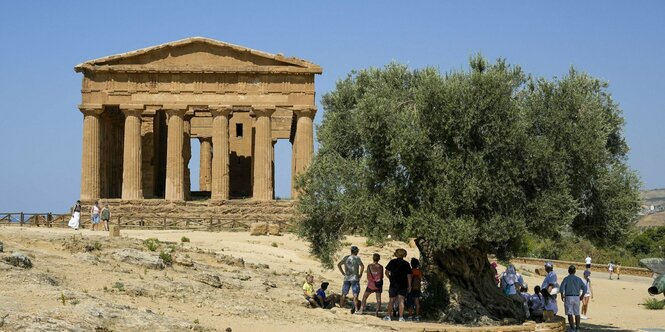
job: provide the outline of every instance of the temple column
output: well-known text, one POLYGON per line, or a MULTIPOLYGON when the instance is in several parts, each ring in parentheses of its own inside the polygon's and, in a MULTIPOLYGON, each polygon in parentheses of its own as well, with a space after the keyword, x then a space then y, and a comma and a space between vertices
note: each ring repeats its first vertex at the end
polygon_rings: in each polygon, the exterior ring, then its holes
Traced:
POLYGON ((100 198, 100 166, 101 158, 100 153, 101 145, 100 138, 101 134, 100 121, 100 116, 103 111, 102 105, 98 104, 83 104, 79 106, 80 111, 84 114, 83 129, 82 156, 81 189, 80 200, 94 200, 100 198))
POLYGON ((255 143, 253 159, 254 164, 253 171, 253 200, 273 200, 273 187, 272 164, 274 154, 272 140, 271 117, 275 110, 274 106, 254 107, 251 113, 256 116, 255 129, 255 143))
POLYGON ((191 123, 190 121, 193 115, 186 114, 184 117, 183 144, 183 167, 184 173, 183 178, 184 182, 183 187, 184 192, 185 200, 191 200, 191 181, 189 163, 191 159, 191 123))
POLYGON ((292 151, 292 168, 293 172, 292 181, 292 198, 296 198, 298 193, 295 187, 296 183, 295 179, 307 169, 310 164, 313 157, 314 150, 313 121, 316 112, 316 108, 309 108, 307 109, 297 109, 293 111, 297 118, 296 127, 296 131, 292 151))
POLYGON ((142 184, 142 159, 141 148, 142 144, 141 137, 141 114, 143 111, 143 105, 120 105, 121 110, 125 115, 124 143, 123 158, 123 167, 122 200, 134 200, 143 199, 142 184))
POLYGON ((185 106, 175 106, 165 107, 166 112, 168 117, 167 122, 167 146, 165 200, 182 201, 185 199, 184 184, 184 161, 183 157, 184 123, 184 117, 186 110, 185 106))
POLYGON ((212 130, 212 165, 211 200, 227 200, 230 198, 229 163, 229 156, 230 152, 229 143, 229 116, 233 110, 228 106, 211 106, 210 110, 213 117, 212 130))
POLYGON ((209 137, 199 137, 200 147, 200 162, 199 183, 200 191, 211 191, 210 187, 212 175, 212 161, 211 138, 209 137))

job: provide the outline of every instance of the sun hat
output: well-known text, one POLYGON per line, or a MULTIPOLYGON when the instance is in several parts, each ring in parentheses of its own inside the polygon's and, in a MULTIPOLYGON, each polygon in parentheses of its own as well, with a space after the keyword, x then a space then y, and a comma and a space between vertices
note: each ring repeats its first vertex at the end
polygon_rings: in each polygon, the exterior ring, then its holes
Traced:
POLYGON ((404 249, 400 248, 395 250, 394 255, 395 257, 399 257, 403 258, 407 256, 407 251, 404 249))

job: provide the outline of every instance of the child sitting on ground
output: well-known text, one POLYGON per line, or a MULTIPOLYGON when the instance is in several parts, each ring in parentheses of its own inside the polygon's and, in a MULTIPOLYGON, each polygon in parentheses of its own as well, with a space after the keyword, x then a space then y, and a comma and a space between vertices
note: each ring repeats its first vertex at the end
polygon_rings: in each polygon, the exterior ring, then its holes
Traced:
POLYGON ((305 283, 303 285, 303 294, 305 298, 309 303, 311 306, 316 308, 320 306, 319 305, 316 300, 316 294, 315 294, 313 286, 314 278, 312 275, 308 275, 307 274, 305 283))
POLYGON ((544 298, 542 294, 540 286, 534 286, 534 294, 530 296, 529 301, 529 308, 531 319, 537 322, 543 322, 544 302, 544 298))
POLYGON ((327 295, 326 291, 330 283, 326 282, 321 283, 321 288, 318 289, 316 293, 316 300, 319 306, 320 306, 325 309, 329 309, 333 307, 335 302, 333 302, 333 297, 327 295))

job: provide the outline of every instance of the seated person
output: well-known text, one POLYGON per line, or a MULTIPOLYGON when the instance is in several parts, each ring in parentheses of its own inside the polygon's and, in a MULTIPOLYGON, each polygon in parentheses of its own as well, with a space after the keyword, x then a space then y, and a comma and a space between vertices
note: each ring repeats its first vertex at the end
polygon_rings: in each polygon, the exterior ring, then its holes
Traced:
POLYGON ((544 297, 541 290, 540 286, 534 286, 534 294, 529 297, 529 305, 530 317, 537 322, 541 322, 543 320, 544 302, 544 297))
POLYGON ((316 308, 320 306, 319 305, 316 300, 316 295, 314 291, 313 284, 314 278, 312 275, 308 275, 307 274, 305 283, 303 285, 303 294, 305 298, 309 303, 311 306, 316 308))
POLYGON ((326 282, 322 282, 321 287, 316 292, 316 300, 318 305, 323 308, 328 309, 332 308, 334 305, 333 297, 326 294, 326 291, 330 283, 326 282))

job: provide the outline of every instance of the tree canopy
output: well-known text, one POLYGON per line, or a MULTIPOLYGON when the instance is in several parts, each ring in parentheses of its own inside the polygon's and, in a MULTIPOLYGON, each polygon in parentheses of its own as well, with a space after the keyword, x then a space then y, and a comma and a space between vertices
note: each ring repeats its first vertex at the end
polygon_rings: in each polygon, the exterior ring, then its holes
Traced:
POLYGON ((519 246, 521 239, 527 232, 555 239, 563 232, 572 232, 601 245, 622 241, 634 221, 639 204, 639 178, 626 164, 627 145, 623 136, 623 120, 620 107, 612 100, 606 83, 572 68, 564 77, 549 80, 526 75, 519 66, 508 65, 502 58, 491 64, 480 55, 470 58, 470 69, 441 74, 436 68, 412 70, 401 64, 390 64, 381 69, 360 70, 339 81, 334 91, 323 96, 324 119, 318 129, 319 149, 308 171, 298 179, 300 193, 297 208, 300 234, 311 242, 311 251, 330 267, 345 233, 356 233, 381 242, 389 235, 398 239, 417 238, 440 250, 464 247, 472 247, 501 256, 510 256, 519 246))

